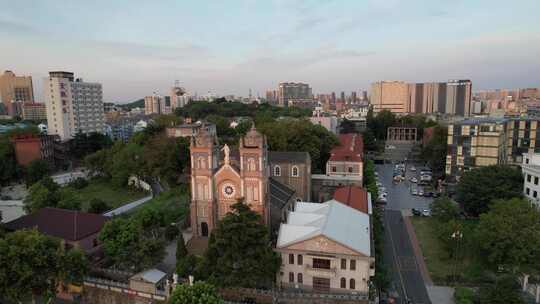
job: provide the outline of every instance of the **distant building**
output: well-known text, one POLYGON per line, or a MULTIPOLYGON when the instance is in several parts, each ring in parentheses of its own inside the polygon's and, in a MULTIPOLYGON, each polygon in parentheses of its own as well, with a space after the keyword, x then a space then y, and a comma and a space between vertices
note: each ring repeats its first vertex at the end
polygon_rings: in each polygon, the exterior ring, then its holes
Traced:
POLYGON ((74 80, 74 74, 70 72, 57 71, 59 72, 49 72, 49 77, 44 79, 44 92, 47 116, 48 128, 49 135, 58 135, 64 141, 71 139, 79 132, 86 134, 94 132, 100 133, 104 133, 104 112, 102 86, 100 83, 89 83, 85 82, 80 78, 74 80))
POLYGON ((375 114, 384 110, 388 110, 394 113, 406 113, 409 96, 408 87, 407 83, 400 81, 382 81, 371 84, 371 96, 370 100, 375 114))
POLYGON ((298 289, 329 293, 368 294, 371 277, 375 275, 375 260, 370 221, 370 215, 334 200, 321 203, 315 203, 299 202, 295 203, 294 211, 289 212, 286 222, 280 225, 278 238, 275 251, 281 256, 282 263, 280 273, 277 279, 281 288, 294 290, 298 289))
POLYGON ((183 87, 175 86, 171 88, 171 94, 170 98, 171 106, 170 104, 172 113, 177 108, 181 108, 185 106, 191 101, 191 97, 186 91, 183 87))
POLYGON ((471 115, 471 111, 472 89, 472 84, 470 80, 450 80, 447 84, 446 109, 444 113, 449 114, 457 115, 466 117, 471 115))
POLYGON ((209 134, 213 136, 217 136, 217 133, 215 124, 199 122, 193 123, 187 123, 172 127, 166 127, 166 133, 168 137, 186 137, 191 138, 189 137, 196 136, 203 128, 209 134))
POLYGON ((34 98, 32 80, 31 76, 16 76, 12 71, 6 70, 0 77, 0 99, 3 103, 5 108, 9 115, 14 116, 18 113, 13 113, 11 102, 27 102, 32 103, 34 102, 34 98))
POLYGON ((310 120, 313 124, 322 126, 326 129, 334 134, 338 135, 338 130, 339 122, 337 117, 335 116, 312 116, 314 117, 310 117, 310 120))
POLYGON ((99 254, 101 250, 101 243, 98 238, 99 233, 109 218, 98 214, 87 213, 79 211, 70 210, 46 207, 40 209, 36 212, 19 218, 5 224, 4 227, 9 231, 13 231, 25 229, 36 229, 43 234, 60 240, 65 249, 78 248, 82 250, 89 255, 99 254))
POLYGON ((58 138, 57 136, 45 135, 19 135, 12 138, 11 140, 14 146, 17 163, 22 166, 26 166, 33 161, 40 159, 46 161, 49 165, 53 166, 55 162, 54 155, 55 154, 54 143, 58 138))
POLYGON ((145 115, 158 114, 162 114, 163 110, 165 106, 163 97, 155 95, 153 96, 147 96, 144 98, 145 106, 145 115))
POLYGON ((46 105, 43 103, 33 103, 27 102, 22 104, 22 117, 24 120, 43 121, 47 119, 46 112, 46 105))
POLYGON ((523 192, 524 196, 528 198, 532 202, 533 202, 538 206, 540 206, 540 153, 524 153, 522 157, 523 161, 521 165, 522 170, 524 179, 523 192))
POLYGON ((279 84, 278 95, 278 105, 284 107, 288 106, 290 100, 313 100, 312 90, 308 84, 302 83, 285 82, 279 84))

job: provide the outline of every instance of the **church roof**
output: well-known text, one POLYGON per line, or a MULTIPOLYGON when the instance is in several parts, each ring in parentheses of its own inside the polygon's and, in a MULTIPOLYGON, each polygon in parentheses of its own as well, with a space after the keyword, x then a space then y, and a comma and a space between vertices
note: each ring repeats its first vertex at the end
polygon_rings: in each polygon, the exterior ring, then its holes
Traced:
POLYGON ((295 192, 294 190, 272 178, 269 178, 269 185, 270 203, 280 209, 282 209, 293 196, 295 192))
POLYGON ((297 162, 295 163, 302 162, 310 162, 310 157, 309 153, 305 152, 295 152, 289 151, 285 152, 281 151, 269 151, 268 153, 268 157, 270 162, 297 162))
POLYGON ((335 200, 331 200, 324 203, 318 203, 298 202, 295 207, 295 211, 290 212, 286 223, 280 225, 277 244, 277 248, 283 248, 293 244, 301 242, 317 236, 323 236, 367 256, 371 256, 370 222, 369 215, 341 203, 335 200))

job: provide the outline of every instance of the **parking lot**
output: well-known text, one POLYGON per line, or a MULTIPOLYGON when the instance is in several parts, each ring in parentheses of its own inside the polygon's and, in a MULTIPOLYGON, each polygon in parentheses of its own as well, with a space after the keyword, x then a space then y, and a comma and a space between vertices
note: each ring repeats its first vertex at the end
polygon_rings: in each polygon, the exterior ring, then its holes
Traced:
POLYGON ((415 189, 419 190, 420 187, 415 183, 410 182, 410 178, 415 177, 419 180, 418 173, 418 169, 416 172, 412 172, 409 165, 407 168, 404 181, 397 183, 393 182, 394 165, 390 164, 386 164, 382 165, 377 165, 376 168, 379 178, 379 180, 386 189, 387 195, 387 200, 386 209, 395 210, 410 210, 414 208, 422 210, 427 208, 428 210, 433 198, 414 195, 411 194, 411 189, 415 189))

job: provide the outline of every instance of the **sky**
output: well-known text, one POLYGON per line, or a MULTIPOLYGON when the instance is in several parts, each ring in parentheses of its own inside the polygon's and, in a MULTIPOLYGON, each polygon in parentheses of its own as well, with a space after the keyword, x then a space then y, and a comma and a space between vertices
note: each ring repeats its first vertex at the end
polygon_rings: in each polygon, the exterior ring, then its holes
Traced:
POLYGON ((264 96, 266 90, 276 88, 279 82, 293 81, 310 83, 314 93, 369 90, 370 83, 380 80, 400 80, 412 82, 445 81, 449 79, 472 79, 474 90, 500 88, 540 87, 540 0, 319 0, 181 0, 0 0, 0 70, 12 70, 17 74, 33 76, 36 99, 42 101, 42 80, 50 70, 68 70, 87 81, 103 83, 104 101, 125 103, 157 92, 167 96, 176 79, 191 93, 205 94, 210 91, 220 95, 232 94, 247 96, 249 91, 264 96))

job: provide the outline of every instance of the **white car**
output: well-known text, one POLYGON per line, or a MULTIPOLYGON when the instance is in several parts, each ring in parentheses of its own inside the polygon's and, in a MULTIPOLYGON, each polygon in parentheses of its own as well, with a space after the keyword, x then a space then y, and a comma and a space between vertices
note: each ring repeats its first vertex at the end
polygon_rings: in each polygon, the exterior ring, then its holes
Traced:
POLYGON ((418 181, 419 180, 415 177, 413 177, 409 180, 413 183, 417 183, 418 181))
POLYGON ((386 192, 386 188, 384 187, 380 187, 379 190, 379 192, 386 192))
POLYGON ((378 187, 382 187, 382 183, 380 182, 376 182, 376 186, 378 187))
POLYGON ((422 215, 426 217, 430 217, 431 215, 431 211, 427 209, 423 209, 425 210, 422 210, 422 215))
POLYGON ((410 171, 415 172, 416 170, 417 169, 413 166, 411 166, 410 169, 410 171))
POLYGON ((422 190, 418 190, 418 194, 419 196, 423 196, 424 195, 424 191, 422 190))

